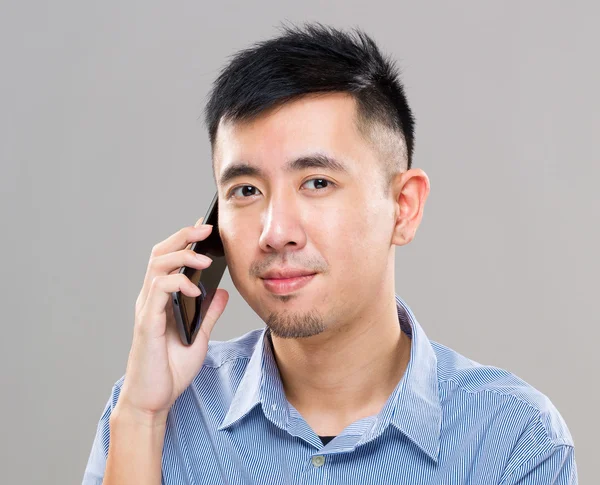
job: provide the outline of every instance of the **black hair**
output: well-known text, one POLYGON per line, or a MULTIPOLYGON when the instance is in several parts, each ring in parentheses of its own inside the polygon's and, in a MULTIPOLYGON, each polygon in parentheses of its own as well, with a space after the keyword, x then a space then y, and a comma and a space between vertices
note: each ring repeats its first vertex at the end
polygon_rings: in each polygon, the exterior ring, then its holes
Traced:
POLYGON ((377 128, 385 127, 393 133, 392 138, 403 140, 406 149, 402 149, 402 143, 396 144, 401 150, 394 149, 386 161, 387 183, 395 171, 411 168, 414 142, 414 118, 408 104, 395 62, 383 56, 373 39, 358 28, 354 28, 354 34, 346 32, 316 22, 304 24, 304 28, 283 26, 283 33, 278 37, 256 43, 252 46, 235 54, 232 59, 221 71, 214 83, 205 108, 205 119, 213 154, 220 120, 235 122, 250 120, 266 110, 308 94, 343 92, 351 94, 357 102, 357 126, 366 139, 372 140, 377 128))

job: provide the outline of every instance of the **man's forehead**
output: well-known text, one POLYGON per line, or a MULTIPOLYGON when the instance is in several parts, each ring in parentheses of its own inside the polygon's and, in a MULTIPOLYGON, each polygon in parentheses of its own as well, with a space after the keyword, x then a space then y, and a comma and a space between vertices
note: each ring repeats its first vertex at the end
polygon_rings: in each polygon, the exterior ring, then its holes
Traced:
POLYGON ((232 121, 224 119, 220 121, 213 151, 213 166, 217 175, 230 164, 245 161, 251 163, 276 159, 278 165, 309 154, 321 153, 333 158, 344 158, 344 152, 349 154, 361 140, 355 124, 354 109, 354 101, 351 96, 334 94, 306 97, 279 106, 264 113, 249 121, 232 121))

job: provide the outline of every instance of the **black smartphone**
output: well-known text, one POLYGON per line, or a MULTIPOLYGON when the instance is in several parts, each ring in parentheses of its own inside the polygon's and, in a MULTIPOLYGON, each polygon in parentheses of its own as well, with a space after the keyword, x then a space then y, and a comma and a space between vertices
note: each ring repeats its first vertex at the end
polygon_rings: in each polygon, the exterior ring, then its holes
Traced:
POLYGON ((222 241, 220 237, 218 223, 218 192, 214 197, 201 224, 209 224, 213 226, 211 233, 206 239, 194 242, 189 248, 197 253, 203 254, 211 258, 212 262, 209 267, 202 270, 183 266, 178 273, 186 275, 200 289, 201 293, 198 297, 189 297, 179 291, 172 293, 173 309, 177 327, 182 343, 189 346, 193 343, 227 266, 222 241))

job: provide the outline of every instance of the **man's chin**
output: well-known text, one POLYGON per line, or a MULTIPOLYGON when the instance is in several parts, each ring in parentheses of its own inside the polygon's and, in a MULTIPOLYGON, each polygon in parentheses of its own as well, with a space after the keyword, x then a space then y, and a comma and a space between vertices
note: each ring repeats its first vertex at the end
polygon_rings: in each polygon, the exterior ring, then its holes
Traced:
POLYGON ((320 313, 314 310, 308 311, 292 311, 272 312, 265 321, 266 325, 274 336, 287 339, 294 338, 307 338, 322 333, 325 329, 324 321, 320 313))

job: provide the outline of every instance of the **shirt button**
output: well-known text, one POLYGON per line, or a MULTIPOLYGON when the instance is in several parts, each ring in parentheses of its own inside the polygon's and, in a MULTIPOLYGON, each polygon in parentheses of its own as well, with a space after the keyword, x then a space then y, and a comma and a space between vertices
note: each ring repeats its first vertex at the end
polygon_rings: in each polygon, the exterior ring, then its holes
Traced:
POLYGON ((325 462, 325 457, 321 455, 316 455, 318 456, 313 456, 311 460, 314 467, 321 467, 325 462))

